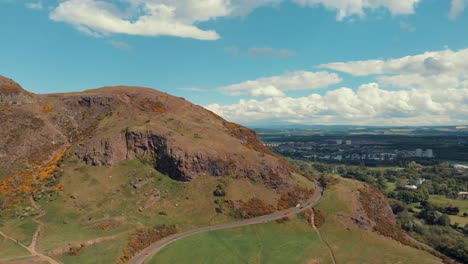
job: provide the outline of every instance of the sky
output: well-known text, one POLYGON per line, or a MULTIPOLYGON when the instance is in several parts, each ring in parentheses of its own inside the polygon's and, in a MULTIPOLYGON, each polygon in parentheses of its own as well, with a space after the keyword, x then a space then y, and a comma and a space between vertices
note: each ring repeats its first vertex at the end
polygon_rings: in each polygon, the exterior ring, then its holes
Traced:
POLYGON ((251 126, 287 124, 324 125, 468 125, 468 10, 468 0, 39 0, 0 0, 0 74, 15 80, 26 89, 35 93, 52 93, 78 91, 105 86, 124 85, 151 87, 181 97, 215 112, 228 120, 251 126))

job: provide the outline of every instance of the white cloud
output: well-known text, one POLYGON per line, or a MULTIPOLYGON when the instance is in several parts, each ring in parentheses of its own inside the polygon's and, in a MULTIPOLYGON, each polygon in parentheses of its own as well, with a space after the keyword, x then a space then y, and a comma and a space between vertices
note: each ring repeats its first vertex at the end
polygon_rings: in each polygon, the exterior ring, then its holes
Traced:
MULTIPOLYGON (((111 34, 124 34, 146 36, 159 36, 163 35, 204 40, 216 40, 220 38, 219 34, 214 30, 201 28, 198 23, 212 20, 222 17, 228 17, 245 16, 257 8, 268 5, 277 5, 288 0, 122 0, 117 1, 105 0, 63 0, 49 13, 52 20, 72 24, 76 29, 93 36, 101 36, 111 34)), ((342 20, 348 16, 357 15, 362 17, 367 9, 386 8, 394 15, 412 14, 419 0, 408 0, 402 1, 384 0, 289 0, 303 6, 314 6, 322 5, 329 9, 337 12, 337 19, 342 20)), ((253 55, 258 54, 266 54, 270 56, 288 56, 292 55, 286 50, 279 51, 264 49, 259 49, 248 52, 253 55)))
MULTIPOLYGON (((250 124, 257 122, 272 120, 309 124, 405 125, 433 125, 464 124, 468 123, 468 49, 457 51, 446 50, 434 52, 427 52, 419 55, 402 57, 397 59, 343 62, 320 65, 321 68, 330 69, 345 72, 355 76, 368 76, 375 78, 375 82, 363 84, 355 89, 344 87, 328 91, 323 95, 315 93, 303 97, 293 98, 286 95, 280 96, 274 96, 261 100, 240 100, 237 104, 225 105, 213 104, 206 107, 230 120, 250 124)), ((272 82, 273 77, 260 79, 231 86, 227 86, 230 92, 243 94, 247 94, 256 87, 265 87, 269 84, 278 82, 272 82)), ((289 89, 282 89, 283 93, 289 89)))
POLYGON ((210 1, 210 5, 205 1, 157 1, 125 0, 129 6, 126 10, 121 10, 115 5, 107 1, 87 0, 68 0, 59 4, 57 8, 52 11, 50 18, 55 21, 70 23, 80 30, 102 35, 119 33, 123 34, 149 36, 167 35, 205 40, 215 40, 220 37, 215 31, 209 30, 203 30, 194 25, 195 22, 205 21, 218 16, 222 16, 228 13, 227 7, 223 5, 224 0, 216 0, 210 1), (185 6, 180 2, 186 2, 185 6))
POLYGON ((320 5, 324 6, 327 9, 332 10, 337 12, 336 18, 339 22, 348 17, 355 15, 361 17, 365 16, 365 10, 370 9, 385 8, 389 10, 392 15, 403 15, 414 14, 416 5, 421 1, 419 0, 354 0, 294 0, 297 4, 304 6, 310 6, 314 7, 320 5))
POLYGON ((290 72, 282 75, 257 79, 221 87, 220 90, 225 93, 232 95, 239 95, 248 94, 257 97, 266 97, 271 96, 277 97, 284 96, 283 91, 292 90, 302 90, 322 88, 341 82, 341 78, 337 74, 324 71, 317 72, 301 71, 296 71, 294 72, 290 72))
POLYGON ((451 4, 451 8, 449 14, 449 18, 452 19, 452 20, 457 18, 459 14, 461 14, 464 10, 468 2, 467 0, 452 0, 451 4))
POLYGON ((428 75, 448 73, 460 74, 465 73, 468 69, 468 49, 464 49, 459 51, 446 50, 434 52, 426 52, 422 54, 413 56, 408 56, 396 59, 386 60, 370 60, 364 61, 338 62, 319 65, 319 68, 334 70, 347 73, 356 76, 365 76, 377 74, 413 74, 428 75))
POLYGON ((43 9, 43 6, 41 1, 37 1, 39 2, 30 2, 25 4, 26 7, 30 9, 40 10, 43 9))
POLYGON ((368 83, 360 86, 357 92, 345 87, 330 91, 324 95, 314 94, 301 98, 281 97, 268 98, 263 100, 246 100, 242 99, 236 104, 222 106, 216 103, 205 107, 229 120, 250 124, 261 121, 270 120, 280 120, 288 122, 299 122, 305 124, 329 124, 396 125, 430 125, 443 124, 466 123, 468 118, 468 89, 447 89, 448 93, 441 93, 437 91, 413 89, 409 90, 391 91, 382 89, 377 83, 368 83))
POLYGON ((205 22, 219 17, 234 16, 244 16, 259 6, 278 3, 280 0, 259 0, 255 1, 239 0, 206 0, 202 1, 196 0, 121 0, 120 4, 107 0, 64 0, 50 13, 50 18, 55 21, 65 22, 73 25, 79 30, 92 35, 123 34, 147 36, 158 36, 163 35, 198 39, 203 40, 215 40, 221 37, 215 31, 202 29, 195 24, 199 22, 205 22), (123 9, 122 5, 127 5, 123 9))

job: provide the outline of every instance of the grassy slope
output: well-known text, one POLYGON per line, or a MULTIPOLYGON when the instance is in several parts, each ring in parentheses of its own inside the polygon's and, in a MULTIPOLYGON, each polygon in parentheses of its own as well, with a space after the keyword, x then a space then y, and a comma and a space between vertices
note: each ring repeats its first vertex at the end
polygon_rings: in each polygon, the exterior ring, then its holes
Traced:
MULTIPOLYGON (((261 198, 275 206, 280 195, 260 184, 244 179, 221 178, 205 176, 197 178, 189 183, 175 181, 137 160, 125 161, 109 168, 86 166, 69 155, 64 164, 64 171, 61 181, 65 187, 64 191, 60 193, 55 201, 48 202, 44 199, 39 202, 48 214, 40 219, 46 224, 46 229, 43 233, 38 243, 38 249, 45 252, 64 246, 71 242, 81 242, 101 237, 130 232, 140 225, 153 226, 163 224, 175 224, 181 232, 199 227, 237 220, 223 214, 219 214, 214 210, 217 206, 213 192, 218 184, 226 186, 226 200, 247 199, 254 196, 261 198), (138 210, 148 198, 145 194, 156 188, 161 192, 161 200, 151 207, 142 211, 138 210), (130 180, 136 178, 152 178, 152 181, 140 189, 131 188, 130 180), (110 219, 119 219, 120 225, 114 228, 103 230, 95 227, 110 219)), ((93 248, 100 246, 94 245, 89 248, 84 249, 83 252, 92 252, 93 248)), ((295 176, 296 182, 305 181, 299 176, 295 176)), ((107 245, 117 245, 113 242, 106 242, 107 245)), ((85 258, 69 257, 73 259, 83 259, 85 258)), ((120 250, 115 257, 120 256, 120 250)), ((119 245, 121 251, 123 246, 119 245)))
POLYGON ((275 222, 250 226, 217 231, 192 236, 182 240, 177 241, 165 248, 149 262, 161 264, 168 263, 200 263, 211 264, 224 263, 228 264, 247 263, 314 263, 314 259, 318 263, 331 263, 329 256, 316 234, 306 221, 293 216, 290 221, 280 224, 275 222))
MULTIPOLYGON (((330 258, 326 249, 309 226, 302 220, 293 217, 292 221, 286 224, 269 223, 201 234, 177 241, 165 248, 153 258, 152 263, 256 263, 313 263, 318 260, 322 263, 330 263, 330 258)), ((346 215, 356 209, 357 191, 363 184, 356 181, 343 179, 327 191, 316 207, 325 213, 325 222, 319 229, 323 237, 330 245, 339 263, 440 263, 440 260, 426 252, 402 245, 400 243, 372 232, 361 229, 341 219, 338 215, 342 214, 346 215)))
POLYGON ((456 223, 461 224, 459 225, 463 227, 466 224, 468 224, 468 217, 462 217, 463 213, 468 213, 468 200, 456 199, 449 199, 442 195, 430 195, 429 201, 434 203, 435 204, 443 205, 445 206, 450 205, 459 207, 460 211, 461 212, 457 215, 450 215, 451 223, 456 223))
POLYGON ((0 236, 0 263, 9 259, 24 256, 29 256, 30 254, 27 250, 18 245, 12 241, 7 239, 2 236, 0 236))
POLYGON ((31 245, 31 240, 37 228, 37 224, 30 218, 25 219, 24 221, 20 221, 17 217, 11 217, 3 219, 1 223, 0 230, 9 236, 13 237, 23 244, 27 246, 31 245))
POLYGON ((71 256, 67 254, 58 257, 58 259, 64 263, 71 264, 90 264, 113 263, 119 263, 119 257, 123 249, 128 242, 128 236, 117 240, 104 242, 103 243, 95 244, 91 246, 85 247, 81 250, 79 256, 71 256))
POLYGON ((316 207, 325 213, 325 223, 319 229, 323 237, 331 246, 336 257, 338 263, 440 263, 440 260, 426 252, 418 250, 377 234, 377 233, 360 229, 349 222, 344 220, 339 215, 349 213, 356 209, 356 205, 358 190, 363 184, 356 181, 345 179, 340 179, 340 182, 328 189, 316 207))

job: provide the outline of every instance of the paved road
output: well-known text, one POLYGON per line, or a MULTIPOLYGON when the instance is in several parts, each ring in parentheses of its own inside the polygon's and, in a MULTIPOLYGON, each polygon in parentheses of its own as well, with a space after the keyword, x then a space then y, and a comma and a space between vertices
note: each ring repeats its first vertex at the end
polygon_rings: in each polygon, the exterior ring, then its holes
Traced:
POLYGON ((263 223, 274 221, 280 219, 285 216, 290 215, 297 214, 309 207, 311 207, 318 202, 322 195, 323 190, 320 183, 316 182, 317 187, 313 196, 313 197, 299 207, 291 208, 286 210, 280 211, 275 212, 271 214, 249 219, 237 222, 228 223, 205 227, 173 235, 165 238, 161 240, 155 242, 138 254, 133 257, 128 263, 131 264, 143 264, 145 261, 145 259, 149 259, 162 249, 162 248, 175 241, 192 235, 211 231, 231 228, 263 223))

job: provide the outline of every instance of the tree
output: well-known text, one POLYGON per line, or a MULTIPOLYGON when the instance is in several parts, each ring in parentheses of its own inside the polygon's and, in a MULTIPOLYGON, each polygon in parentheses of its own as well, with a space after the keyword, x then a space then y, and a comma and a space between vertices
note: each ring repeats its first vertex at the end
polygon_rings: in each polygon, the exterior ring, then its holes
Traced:
POLYGON ((449 226, 450 224, 450 219, 448 215, 447 214, 443 214, 437 219, 436 223, 443 226, 449 226))

